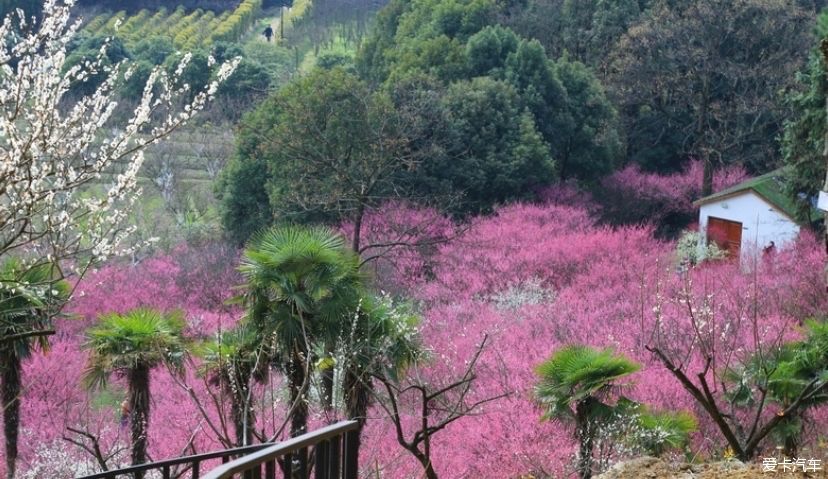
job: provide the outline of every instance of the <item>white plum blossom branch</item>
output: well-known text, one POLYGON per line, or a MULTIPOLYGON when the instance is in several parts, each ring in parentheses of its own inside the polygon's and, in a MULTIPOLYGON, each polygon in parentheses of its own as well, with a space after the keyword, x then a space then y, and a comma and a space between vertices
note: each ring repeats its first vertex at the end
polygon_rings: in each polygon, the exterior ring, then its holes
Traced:
POLYGON ((131 76, 133 69, 123 62, 111 65, 106 62, 107 40, 95 57, 70 67, 66 62, 68 45, 78 32, 80 20, 71 21, 70 10, 75 1, 47 0, 44 7, 41 21, 27 20, 21 10, 6 17, 0 24, 0 264, 13 255, 29 266, 51 262, 62 272, 82 276, 89 266, 112 256, 130 253, 128 239, 135 228, 127 225, 130 209, 141 193, 137 179, 143 159, 142 150, 186 123, 214 97, 219 85, 233 73, 240 59, 236 58, 217 66, 213 81, 198 89, 179 81, 191 56, 185 55, 172 76, 157 66, 150 74, 142 95, 129 118, 120 123, 113 115, 117 108, 119 78, 131 76), (79 97, 69 94, 72 86, 102 75, 104 79, 93 93, 79 97), (111 176, 110 184, 103 182, 111 176))

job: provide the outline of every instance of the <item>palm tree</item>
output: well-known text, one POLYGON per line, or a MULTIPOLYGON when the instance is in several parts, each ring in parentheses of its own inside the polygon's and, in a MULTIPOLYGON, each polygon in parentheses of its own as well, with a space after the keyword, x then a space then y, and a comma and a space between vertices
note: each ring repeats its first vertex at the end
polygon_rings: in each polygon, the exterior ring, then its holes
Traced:
POLYGON ((66 282, 56 280, 58 273, 52 264, 43 264, 26 269, 18 260, 11 259, 4 264, 0 273, 0 374, 2 385, 0 408, 3 412, 7 474, 7 478, 11 479, 15 476, 18 451, 17 445, 19 428, 20 400, 22 385, 22 363, 37 348, 45 352, 49 347, 48 335, 35 335, 30 333, 45 330, 51 319, 58 311, 68 297, 69 288, 66 282))
POLYGON ((775 350, 755 352, 745 363, 725 371, 724 378, 734 385, 727 399, 735 405, 757 404, 763 401, 774 402, 784 411, 797 401, 800 405, 797 409, 780 416, 778 424, 773 428, 771 435, 782 444, 782 454, 787 457, 797 457, 799 444, 811 409, 828 403, 828 386, 826 386, 826 371, 828 363, 828 321, 811 319, 805 322, 805 338, 799 341, 787 343, 775 350))
POLYGON ((211 384, 220 386, 224 394, 231 400, 231 416, 235 431, 237 446, 252 445, 255 422, 255 413, 250 403, 251 381, 265 381, 268 360, 264 353, 265 348, 261 344, 257 344, 255 332, 242 322, 235 328, 219 335, 215 339, 202 343, 197 350, 198 355, 202 358, 201 373, 206 376, 211 384))
POLYGON ((274 341, 271 358, 274 364, 285 372, 290 392, 291 414, 291 435, 296 436, 304 433, 307 427, 308 407, 306 398, 313 346, 321 346, 327 351, 330 347, 330 339, 340 330, 339 325, 356 310, 361 295, 362 283, 357 256, 346 248, 342 237, 326 228, 316 227, 283 226, 271 228, 253 237, 245 251, 240 269, 246 280, 248 311, 246 319, 264 342, 274 341))
POLYGON ((131 432, 132 464, 140 464, 146 462, 147 438, 151 399, 150 378, 152 369, 162 364, 169 364, 174 371, 182 369, 186 348, 182 333, 185 326, 183 315, 180 311, 165 313, 145 308, 139 308, 123 314, 113 313, 101 316, 98 325, 87 332, 88 339, 84 346, 90 352, 85 377, 86 385, 93 389, 105 386, 111 373, 126 378, 128 390, 128 401, 131 432))
POLYGON ((390 298, 366 296, 361 300, 359 313, 354 318, 352 324, 345 324, 341 336, 346 359, 344 370, 344 395, 348 417, 364 424, 371 397, 372 379, 375 375, 396 379, 400 373, 419 358, 422 351, 417 327, 419 318, 408 305, 400 304, 394 305, 390 298))
POLYGON ((592 456, 595 436, 601 423, 614 417, 614 408, 603 401, 617 388, 616 381, 637 371, 640 365, 623 356, 614 354, 609 348, 601 351, 585 346, 571 345, 562 348, 552 354, 550 358, 538 366, 537 370, 540 380, 536 387, 536 396, 541 405, 546 409, 543 419, 552 419, 574 422, 579 443, 579 454, 578 471, 581 479, 589 479, 592 475, 592 456))
POLYGON ((359 425, 356 436, 357 449, 361 441, 361 433, 367 419, 367 413, 371 403, 374 376, 390 378, 396 380, 400 374, 420 357, 422 351, 418 329, 419 318, 408 305, 395 305, 389 298, 366 296, 361 301, 359 311, 354 316, 351 323, 345 323, 340 336, 343 342, 343 393, 347 418, 358 421, 359 425))

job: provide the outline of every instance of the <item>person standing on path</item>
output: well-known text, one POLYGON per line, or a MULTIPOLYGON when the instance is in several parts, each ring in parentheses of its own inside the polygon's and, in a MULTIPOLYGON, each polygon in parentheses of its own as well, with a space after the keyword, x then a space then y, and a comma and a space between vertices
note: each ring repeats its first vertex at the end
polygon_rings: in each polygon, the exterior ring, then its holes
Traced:
POLYGON ((269 24, 265 29, 262 34, 266 37, 267 41, 267 42, 271 42, 271 40, 274 34, 273 28, 269 24))

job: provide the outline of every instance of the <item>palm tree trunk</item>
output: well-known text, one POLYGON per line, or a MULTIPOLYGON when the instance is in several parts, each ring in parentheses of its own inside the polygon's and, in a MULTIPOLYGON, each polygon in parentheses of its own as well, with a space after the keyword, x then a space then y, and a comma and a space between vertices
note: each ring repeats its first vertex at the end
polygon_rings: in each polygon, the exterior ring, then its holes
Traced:
MULTIPOLYGON (((141 365, 129 371, 128 378, 130 417, 132 448, 132 465, 145 464, 147 456, 147 436, 150 411, 150 369, 145 365, 141 365)), ((143 479, 143 473, 135 473, 135 479, 143 479)))
POLYGON ((796 458, 798 454, 798 445, 795 436, 789 434, 786 435, 784 440, 783 455, 790 458, 796 458))
POLYGON ((22 368, 19 357, 12 352, 3 355, 2 378, 2 404, 4 424, 5 448, 7 472, 6 479, 14 479, 16 470, 16 462, 18 455, 18 442, 19 426, 21 379, 22 368))
POLYGON ((346 375, 345 382, 346 404, 348 418, 358 422, 358 428, 354 436, 355 440, 355 446, 358 452, 361 445, 361 434, 367 419, 367 414, 370 403, 370 389, 371 385, 360 380, 359 376, 350 370, 346 375))
POLYGON ((590 420, 592 406, 590 397, 577 403, 576 408, 576 425, 578 433, 579 445, 578 470, 580 479, 590 479, 592 476, 592 456, 594 445, 594 437, 593 425, 590 420))
MULTIPOLYGON (((308 405, 305 399, 305 392, 307 388, 305 370, 303 365, 302 356, 307 357, 307 352, 302 350, 301 354, 298 349, 294 349, 293 357, 289 365, 289 375, 288 373, 290 396, 290 403, 293 407, 291 415, 291 437, 297 437, 307 432, 308 412, 308 405)), ((308 465, 308 449, 304 448, 297 451, 295 458, 295 466, 298 466, 299 475, 306 473, 308 465)))
POLYGON ((295 437, 305 433, 307 429, 308 411, 308 406, 304 396, 306 385, 305 373, 299 353, 294 353, 290 366, 289 375, 290 403, 293 407, 291 418, 291 436, 295 437))

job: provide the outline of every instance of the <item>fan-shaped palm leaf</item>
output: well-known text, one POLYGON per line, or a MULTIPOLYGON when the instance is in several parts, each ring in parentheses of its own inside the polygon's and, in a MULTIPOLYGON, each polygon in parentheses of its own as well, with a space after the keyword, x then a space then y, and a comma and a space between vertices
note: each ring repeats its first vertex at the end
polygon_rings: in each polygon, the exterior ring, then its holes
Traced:
POLYGON ((59 280, 60 274, 53 264, 39 264, 27 267, 15 258, 6 261, 0 269, 0 376, 2 380, 0 399, 0 409, 3 413, 6 450, 7 474, 12 477, 15 471, 19 425, 20 398, 22 387, 22 365, 24 360, 29 357, 36 346, 46 352, 49 347, 48 335, 26 335, 47 329, 53 316, 59 312, 69 295, 69 285, 64 281, 59 280))
POLYGON ((590 397, 599 397, 610 389, 615 381, 639 370, 640 365, 608 349, 600 350, 578 345, 571 345, 556 351, 549 359, 538 366, 536 370, 541 379, 536 387, 536 397, 547 409, 544 419, 563 419, 573 416, 571 405, 590 397))
POLYGON ((90 352, 84 380, 89 388, 103 387, 111 374, 117 374, 126 378, 129 392, 128 399, 132 441, 132 462, 137 465, 146 461, 147 431, 150 414, 150 380, 151 370, 164 362, 175 370, 182 368, 186 351, 186 344, 182 336, 185 325, 183 314, 179 311, 164 313, 144 307, 121 314, 113 313, 100 316, 98 325, 87 331, 87 340, 84 346, 90 352))
POLYGON ((151 369, 163 363, 167 363, 175 368, 181 368, 187 346, 182 337, 185 323, 182 311, 173 311, 164 313, 148 308, 138 308, 125 314, 111 313, 100 316, 98 325, 87 331, 87 340, 84 347, 90 351, 89 363, 85 375, 85 381, 90 388, 103 387, 111 373, 123 374, 133 369, 144 367, 151 369))
POLYGON ((299 400, 306 386, 306 368, 312 363, 311 352, 319 345, 326 355, 341 322, 356 310, 361 290, 361 280, 358 257, 346 248, 342 237, 328 229, 293 226, 284 226, 267 229, 253 237, 244 253, 240 269, 246 281, 248 311, 245 321, 252 325, 262 341, 274 340, 271 357, 274 363, 286 372, 291 390, 291 403, 297 405, 293 410, 292 434, 301 433, 305 427, 307 411, 304 401, 299 400))

